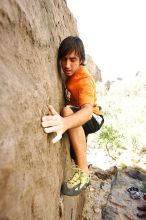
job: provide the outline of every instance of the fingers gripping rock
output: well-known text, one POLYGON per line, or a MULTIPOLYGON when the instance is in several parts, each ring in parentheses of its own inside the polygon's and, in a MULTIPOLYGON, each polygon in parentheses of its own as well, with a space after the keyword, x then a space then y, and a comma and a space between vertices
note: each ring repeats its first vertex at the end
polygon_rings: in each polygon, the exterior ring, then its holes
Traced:
POLYGON ((53 132, 57 133, 56 134, 55 138, 53 138, 52 142, 55 143, 59 141, 62 137, 62 135, 66 130, 64 124, 64 120, 62 116, 57 113, 55 109, 50 105, 49 108, 49 115, 43 116, 42 119, 42 126, 44 130, 44 132, 48 134, 53 132))
POLYGON ((56 132, 57 136, 56 134, 55 138, 53 138, 52 142, 55 143, 59 141, 62 137, 62 132, 61 131, 56 128, 58 127, 48 127, 50 128, 46 128, 43 130, 47 133, 49 133, 56 132))
POLYGON ((62 135, 59 131, 54 139, 53 137, 53 139, 52 142, 55 143, 59 141, 62 137, 62 135))

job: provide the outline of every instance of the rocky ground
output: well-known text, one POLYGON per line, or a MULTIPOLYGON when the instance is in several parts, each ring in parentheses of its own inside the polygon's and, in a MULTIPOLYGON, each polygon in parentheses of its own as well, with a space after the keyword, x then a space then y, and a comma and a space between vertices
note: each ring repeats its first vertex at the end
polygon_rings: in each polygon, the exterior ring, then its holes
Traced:
POLYGON ((127 190, 128 188, 133 186, 141 189, 143 179, 146 180, 146 175, 140 171, 132 169, 118 170, 116 166, 114 166, 109 169, 104 171, 98 168, 91 165, 90 170, 92 178, 91 179, 91 184, 86 191, 86 201, 84 206, 82 219, 85 220, 135 220, 140 219, 136 216, 138 212, 137 207, 145 204, 142 194, 139 199, 132 199, 129 192, 127 190))

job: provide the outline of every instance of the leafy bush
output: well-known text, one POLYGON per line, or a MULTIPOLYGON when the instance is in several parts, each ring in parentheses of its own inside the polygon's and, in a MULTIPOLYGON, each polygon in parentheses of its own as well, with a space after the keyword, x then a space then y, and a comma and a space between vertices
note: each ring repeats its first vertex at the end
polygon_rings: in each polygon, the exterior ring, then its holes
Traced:
POLYGON ((118 130, 114 129, 112 125, 105 125, 101 131, 99 135, 99 142, 100 146, 104 147, 104 145, 108 153, 108 155, 114 159, 116 158, 113 155, 112 157, 113 152, 115 152, 118 148, 125 149, 123 145, 122 144, 122 143, 124 136, 123 134, 120 134, 118 130))

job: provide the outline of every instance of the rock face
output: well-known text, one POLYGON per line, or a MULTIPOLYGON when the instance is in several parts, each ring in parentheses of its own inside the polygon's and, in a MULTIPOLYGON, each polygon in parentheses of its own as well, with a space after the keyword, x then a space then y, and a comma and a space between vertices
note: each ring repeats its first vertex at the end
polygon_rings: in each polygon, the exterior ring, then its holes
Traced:
POLYGON ((86 55, 86 65, 89 71, 95 80, 96 81, 102 81, 101 71, 95 63, 90 55, 86 55))
POLYGON ((18 220, 35 219, 39 220, 80 219, 80 212, 82 208, 83 195, 76 198, 67 198, 69 197, 60 198, 60 190, 62 181, 70 174, 71 161, 69 151, 69 143, 66 136, 58 143, 54 145, 51 141, 53 135, 48 136, 44 134, 40 125, 42 115, 47 114, 47 105, 52 104, 59 113, 63 105, 62 84, 56 68, 56 58, 58 45, 62 39, 69 35, 77 33, 76 23, 67 7, 66 0, 61 1, 57 0, 52 1, 44 0, 39 1, 33 0, 2 0, 0 3, 0 109, 1 113, 0 122, 0 219, 18 220))
POLYGON ((96 167, 90 167, 92 177, 91 184, 86 193, 86 201, 84 206, 82 219, 85 220, 123 220, 138 220, 137 213, 138 213, 137 206, 142 206, 146 204, 143 198, 142 194, 140 194, 140 198, 134 199, 130 196, 130 193, 126 190, 132 186, 138 188, 140 193, 141 193, 140 189, 142 188, 142 181, 144 181, 146 177, 146 174, 136 170, 127 169, 122 171, 117 171, 116 167, 111 167, 108 171, 104 171, 96 167))

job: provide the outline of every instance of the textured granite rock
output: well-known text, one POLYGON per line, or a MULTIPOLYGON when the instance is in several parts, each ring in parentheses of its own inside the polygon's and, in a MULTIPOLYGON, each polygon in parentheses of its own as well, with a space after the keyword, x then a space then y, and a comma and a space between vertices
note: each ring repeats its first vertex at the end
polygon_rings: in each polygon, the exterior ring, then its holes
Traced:
POLYGON ((65 0, 60 1, 58 0, 51 1, 45 0, 38 1, 34 0, 2 0, 0 3, 0 110, 1 114, 0 121, 0 219, 19 220, 28 220, 32 219, 43 220, 74 219, 79 218, 82 207, 83 196, 72 198, 64 197, 61 201, 60 196, 60 190, 62 181, 70 174, 71 161, 69 151, 69 143, 65 134, 63 140, 56 144, 52 144, 51 140, 53 135, 47 136, 43 131, 41 127, 41 116, 47 113, 47 105, 52 104, 59 113, 63 105, 62 84, 56 68, 56 63, 57 49, 60 41, 70 34, 77 34, 76 22, 69 11, 65 0))

